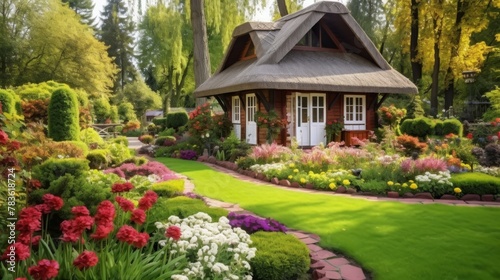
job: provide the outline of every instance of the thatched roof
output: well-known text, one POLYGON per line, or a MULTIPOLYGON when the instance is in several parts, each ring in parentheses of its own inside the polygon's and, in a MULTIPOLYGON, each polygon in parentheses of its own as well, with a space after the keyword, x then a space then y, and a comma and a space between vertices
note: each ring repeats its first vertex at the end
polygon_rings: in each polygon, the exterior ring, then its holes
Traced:
POLYGON ((251 22, 240 25, 233 31, 233 37, 223 62, 215 74, 195 90, 195 97, 205 97, 234 92, 263 89, 275 89, 301 91, 328 92, 383 93, 400 93, 413 94, 417 93, 417 88, 412 82, 392 68, 385 60, 364 32, 350 14, 346 7, 338 2, 318 2, 302 10, 284 17, 274 23, 261 23, 251 22), (309 30, 322 19, 339 40, 346 52, 305 51, 293 49, 309 30), (250 39, 255 48, 256 57, 248 60, 240 60, 241 53, 250 39))

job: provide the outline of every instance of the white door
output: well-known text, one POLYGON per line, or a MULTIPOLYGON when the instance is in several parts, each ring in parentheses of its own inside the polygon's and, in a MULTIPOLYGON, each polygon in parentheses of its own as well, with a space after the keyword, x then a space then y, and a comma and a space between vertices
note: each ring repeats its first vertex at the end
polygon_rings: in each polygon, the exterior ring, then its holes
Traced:
POLYGON ((232 117, 233 129, 236 136, 240 141, 241 139, 241 122, 240 124, 241 116, 240 112, 241 107, 240 104, 240 100, 238 96, 233 96, 232 99, 232 117))
POLYGON ((296 135, 299 146, 312 146, 320 144, 321 142, 325 143, 325 127, 326 111, 325 107, 326 99, 326 94, 297 94, 296 99, 296 135))
POLYGON ((257 125, 255 121, 255 113, 257 110, 257 100, 255 94, 247 94, 246 97, 246 139, 247 143, 252 144, 257 144, 257 125))

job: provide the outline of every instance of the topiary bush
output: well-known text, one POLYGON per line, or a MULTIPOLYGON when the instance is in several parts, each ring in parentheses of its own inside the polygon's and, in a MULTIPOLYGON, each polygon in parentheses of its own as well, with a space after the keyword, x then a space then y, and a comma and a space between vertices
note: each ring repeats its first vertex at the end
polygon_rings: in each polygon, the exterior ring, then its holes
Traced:
POLYGON ((66 174, 70 174, 76 177, 84 176, 85 172, 89 170, 88 161, 85 159, 76 159, 72 158, 62 159, 50 158, 41 164, 33 168, 33 178, 38 179, 42 184, 43 188, 48 188, 51 182, 56 180, 66 174))
POLYGON ((79 134, 80 141, 84 142, 88 146, 96 145, 100 145, 104 144, 104 140, 103 139, 95 129, 91 127, 88 127, 88 128, 81 130, 80 135, 79 134))
POLYGON ((179 127, 186 125, 188 121, 188 116, 186 112, 171 112, 173 113, 168 113, 166 117, 166 127, 164 128, 173 128, 177 131, 179 127))
POLYGON ((463 124, 457 119, 448 119, 443 122, 442 135, 446 135, 452 133, 461 137, 463 136, 463 124))
POLYGON ((103 96, 99 98, 94 100, 93 105, 93 114, 97 123, 104 123, 107 119, 111 117, 111 106, 109 102, 108 98, 107 98, 103 96))
POLYGON ((477 173, 473 172, 471 173, 465 173, 453 174, 450 181, 452 182, 454 187, 457 187, 461 189, 463 194, 481 194, 479 195, 488 194, 493 194, 495 195, 500 194, 500 178, 486 174, 482 173, 477 173))
POLYGON ((96 149, 91 151, 87 154, 86 158, 89 162, 89 167, 92 169, 103 169, 108 167, 111 161, 111 158, 109 150, 105 149, 96 149))
POLYGON ((265 232, 261 231, 250 235, 254 245, 257 249, 256 256, 249 262, 252 269, 253 279, 258 280, 271 280, 294 279, 308 279, 307 274, 310 264, 309 251, 306 245, 293 235, 289 235, 278 232, 265 232))
POLYGON ((162 130, 163 130, 167 128, 167 118, 165 117, 157 117, 152 120, 152 123, 161 128, 159 129, 162 130))
POLYGON ((434 120, 434 135, 441 136, 447 135, 444 132, 444 123, 443 121, 438 119, 439 120, 434 120))
POLYGON ((161 182, 157 182, 152 185, 152 190, 156 192, 159 196, 169 197, 173 197, 182 194, 184 191, 184 180, 182 179, 171 179, 173 180, 169 180, 161 182))
POLYGON ((106 149, 110 151, 111 159, 111 163, 116 166, 117 165, 122 163, 133 156, 133 155, 128 147, 122 144, 116 143, 112 143, 108 145, 107 144, 106 149))
POLYGON ((176 138, 173 136, 160 136, 155 139, 155 143, 154 144, 158 146, 171 146, 175 144, 176 142, 176 138))
POLYGON ((10 91, 12 90, 0 89, 0 102, 2 106, 2 111, 6 113, 14 113, 16 109, 15 108, 15 101, 14 92, 10 91))
POLYGON ((53 92, 48 110, 48 136, 55 141, 74 140, 79 140, 79 134, 80 130, 79 121, 79 107, 76 95, 71 89, 63 87, 53 92))
POLYGON ((411 135, 416 136, 422 138, 424 138, 434 133, 434 124, 432 120, 428 118, 417 118, 413 120, 412 130, 410 134, 411 135))

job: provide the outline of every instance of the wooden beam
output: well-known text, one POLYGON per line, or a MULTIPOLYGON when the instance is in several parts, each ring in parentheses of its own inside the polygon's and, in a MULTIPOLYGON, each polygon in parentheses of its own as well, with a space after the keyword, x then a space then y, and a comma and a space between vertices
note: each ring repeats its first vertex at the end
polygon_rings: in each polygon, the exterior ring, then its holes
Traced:
POLYGON ((270 103, 269 102, 265 97, 262 90, 256 90, 255 92, 256 96, 260 102, 262 102, 267 112, 269 112, 271 109, 270 103))
POLYGON ((245 108, 245 95, 243 93, 239 93, 238 96, 240 100, 242 107, 243 108, 245 108))
POLYGON ((373 109, 378 110, 381 105, 389 95, 390 94, 385 93, 387 94, 384 94, 379 102, 377 103, 376 108, 373 109))
POLYGON ((375 98, 374 97, 369 107, 367 108, 369 109, 373 109, 375 106, 378 100, 378 98, 379 94, 377 94, 375 98))
POLYGON ((215 98, 218 102, 225 113, 229 112, 228 111, 227 105, 227 101, 224 97, 220 96, 215 96, 215 98))
POLYGON ((341 95, 341 93, 337 93, 337 94, 328 105, 328 110, 330 110, 335 102, 336 102, 341 95))

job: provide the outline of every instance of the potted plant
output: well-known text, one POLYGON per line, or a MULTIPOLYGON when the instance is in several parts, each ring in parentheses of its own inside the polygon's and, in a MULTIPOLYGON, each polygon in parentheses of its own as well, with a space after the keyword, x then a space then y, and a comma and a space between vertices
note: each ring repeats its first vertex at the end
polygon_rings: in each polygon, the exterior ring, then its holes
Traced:
POLYGON ((267 112, 263 112, 257 111, 255 114, 255 119, 258 127, 265 128, 267 129, 267 133, 266 137, 267 143, 271 144, 274 139, 275 139, 284 127, 286 129, 287 121, 284 117, 284 119, 280 118, 274 109, 267 112))
POLYGON ((340 142, 341 138, 341 133, 344 128, 344 122, 338 119, 335 119, 335 120, 327 122, 325 129, 328 143, 332 141, 340 142))

